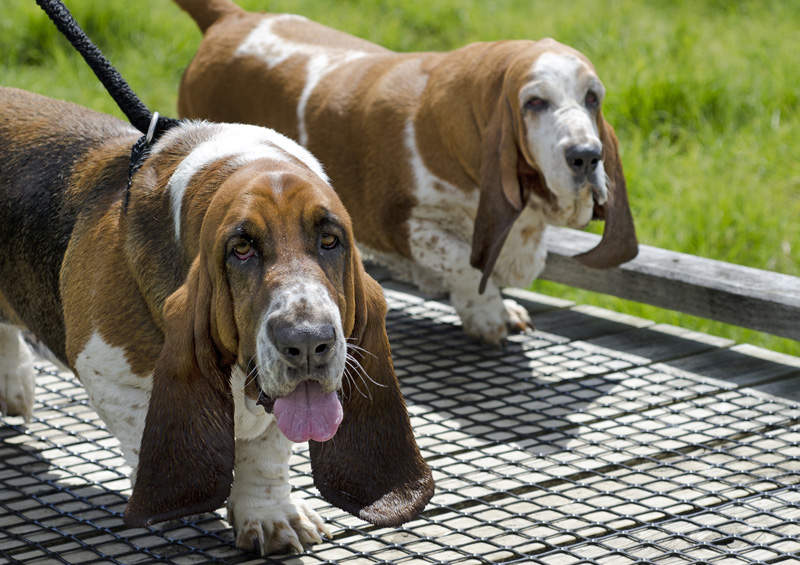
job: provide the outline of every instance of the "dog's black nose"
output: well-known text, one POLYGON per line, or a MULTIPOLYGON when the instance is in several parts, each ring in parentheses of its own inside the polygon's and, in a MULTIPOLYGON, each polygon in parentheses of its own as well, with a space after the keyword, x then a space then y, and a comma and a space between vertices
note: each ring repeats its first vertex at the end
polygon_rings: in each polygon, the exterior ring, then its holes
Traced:
POLYGON ((331 359, 335 348, 336 336, 334 327, 330 324, 310 325, 306 324, 300 325, 288 323, 282 324, 278 323, 272 329, 272 334, 274 345, 286 362, 292 366, 302 371, 307 371, 325 364, 331 359))
POLYGON ((569 167, 577 175, 582 176, 586 176, 595 170, 602 157, 601 149, 591 145, 575 145, 568 147, 565 151, 565 157, 569 167))

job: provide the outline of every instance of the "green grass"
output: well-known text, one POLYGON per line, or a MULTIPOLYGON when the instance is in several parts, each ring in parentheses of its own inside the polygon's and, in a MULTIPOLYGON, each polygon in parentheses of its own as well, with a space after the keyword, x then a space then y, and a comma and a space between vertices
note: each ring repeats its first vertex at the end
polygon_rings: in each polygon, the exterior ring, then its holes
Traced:
MULTIPOLYGON (((798 89, 797 31, 800 27, 800 3, 782 1, 680 1, 576 0, 572 2, 534 2, 518 0, 245 0, 240 2, 245 8, 295 12, 398 50, 449 49, 471 41, 552 36, 579 49, 592 59, 608 90, 604 113, 618 131, 640 241, 648 244, 800 277, 800 119, 798 89)), ((150 107, 174 116, 178 82, 201 37, 193 22, 168 0, 111 1, 107 0, 67 0, 72 12, 150 107)), ((0 27, 0 83, 43 93, 121 116, 98 82, 31 0, 5 0, 0 27)), ((537 280, 532 289, 799 355, 800 343, 537 280)))

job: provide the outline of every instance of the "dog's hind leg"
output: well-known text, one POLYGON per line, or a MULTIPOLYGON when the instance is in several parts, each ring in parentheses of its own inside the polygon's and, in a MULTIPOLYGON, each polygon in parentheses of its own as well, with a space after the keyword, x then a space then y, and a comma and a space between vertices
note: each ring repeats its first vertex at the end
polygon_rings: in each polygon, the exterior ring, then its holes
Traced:
POLYGON ((32 416, 34 397, 35 371, 33 364, 33 356, 20 328, 0 321, 0 414, 11 416, 23 416, 27 422, 32 416))

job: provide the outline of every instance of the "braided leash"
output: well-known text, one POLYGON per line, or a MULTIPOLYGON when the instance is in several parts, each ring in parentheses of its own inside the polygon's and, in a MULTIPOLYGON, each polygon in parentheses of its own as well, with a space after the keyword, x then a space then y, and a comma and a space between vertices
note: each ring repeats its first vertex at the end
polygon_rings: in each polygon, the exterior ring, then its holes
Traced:
POLYGON ((132 147, 123 209, 127 210, 131 185, 133 176, 148 157, 153 143, 159 139, 166 131, 180 124, 179 120, 159 116, 158 112, 152 113, 135 94, 125 80, 80 27, 61 0, 36 0, 36 2, 84 59, 133 126, 144 134, 132 147))

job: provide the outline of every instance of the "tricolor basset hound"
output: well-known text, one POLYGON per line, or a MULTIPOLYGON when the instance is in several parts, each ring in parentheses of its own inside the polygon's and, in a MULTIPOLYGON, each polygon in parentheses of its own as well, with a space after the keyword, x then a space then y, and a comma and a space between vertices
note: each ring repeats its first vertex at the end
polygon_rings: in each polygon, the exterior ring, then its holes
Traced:
POLYGON ((353 220, 357 240, 364 254, 387 264, 397 274, 431 293, 448 292, 467 333, 496 344, 512 329, 525 329, 530 321, 524 308, 500 295, 501 286, 528 286, 544 267, 546 252, 541 239, 547 224, 585 227, 593 216, 607 220, 600 245, 578 257, 585 264, 597 268, 617 265, 636 256, 637 245, 615 134, 600 112, 605 90, 589 60, 578 51, 552 40, 478 43, 447 53, 396 53, 296 15, 247 13, 228 0, 175 0, 196 20, 205 37, 182 79, 178 109, 182 116, 246 122, 270 126, 302 143, 322 161, 353 220))
POLYGON ((0 88, 0 399, 5 413, 31 416, 34 377, 31 356, 19 330, 27 327, 81 380, 95 409, 118 440, 133 473, 133 491, 125 512, 126 523, 136 526, 215 509, 226 501, 238 546, 263 553, 303 547, 318 541, 326 528, 313 510, 291 497, 287 471, 292 442, 309 441, 314 480, 323 498, 375 524, 397 525, 415 516, 432 496, 433 478, 416 445, 394 371, 384 324, 386 305, 380 286, 364 272, 354 243, 350 219, 317 160, 305 149, 274 131, 252 125, 185 122, 165 133, 133 178, 127 208, 123 207, 131 147, 141 134, 120 120, 74 105, 11 88, 0 88))

